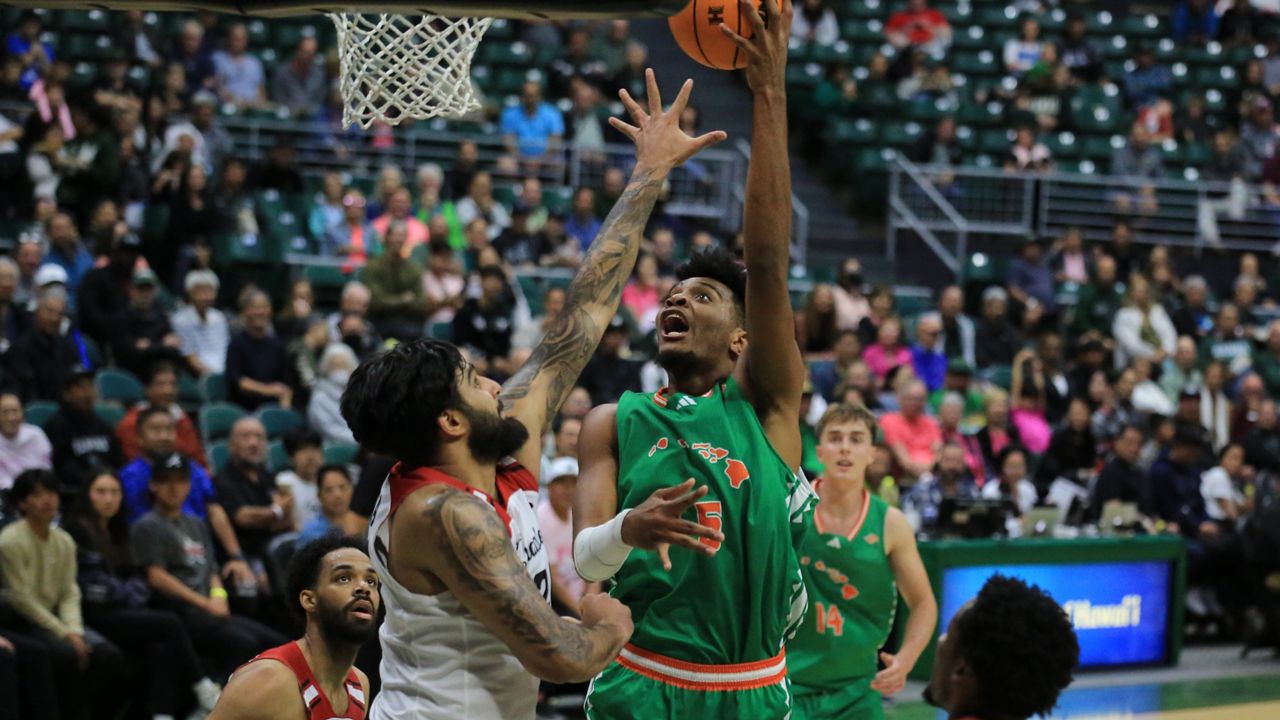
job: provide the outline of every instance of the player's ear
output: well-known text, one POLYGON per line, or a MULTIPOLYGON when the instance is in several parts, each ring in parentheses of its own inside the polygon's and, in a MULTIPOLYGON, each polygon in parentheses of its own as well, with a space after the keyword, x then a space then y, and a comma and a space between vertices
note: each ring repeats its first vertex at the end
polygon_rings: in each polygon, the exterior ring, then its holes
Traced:
POLYGON ((438 426, 443 437, 447 439, 455 439, 464 436, 469 428, 469 423, 460 408, 451 408, 443 411, 437 418, 438 426))
POLYGON ((305 612, 310 612, 315 610, 318 605, 318 598, 316 593, 312 590, 308 589, 303 589, 299 595, 299 602, 305 612))
POLYGON ((744 328, 738 327, 732 331, 729 345, 731 354, 735 361, 747 350, 748 338, 747 332, 744 328))

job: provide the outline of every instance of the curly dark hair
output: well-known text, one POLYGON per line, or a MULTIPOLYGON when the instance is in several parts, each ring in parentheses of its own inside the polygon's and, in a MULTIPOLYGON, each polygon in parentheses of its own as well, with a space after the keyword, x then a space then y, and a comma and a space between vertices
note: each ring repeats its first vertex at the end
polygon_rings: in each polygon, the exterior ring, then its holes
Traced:
POLYGON ((1062 607, 1044 591, 1019 579, 996 574, 987 581, 969 608, 955 619, 957 651, 973 669, 984 706, 980 715, 986 717, 1025 717, 1048 714, 1056 704, 1059 695, 1072 681, 1072 671, 1078 663, 1079 647, 1073 627, 1062 607))
POLYGON ((421 339, 405 343, 361 364, 353 373, 341 400, 341 412, 357 441, 374 452, 416 465, 430 465, 439 447, 436 419, 445 410, 459 408, 462 403, 458 388, 458 377, 467 365, 457 346, 439 340, 421 339))
POLYGON ((681 281, 696 277, 703 277, 718 281, 728 287, 732 293, 739 319, 745 318, 745 311, 747 274, 745 266, 728 250, 717 245, 694 254, 689 259, 676 268, 676 278, 681 281))
POLYGON ((357 535, 346 536, 338 534, 329 534, 305 544, 298 548, 291 558, 286 571, 286 602, 291 612, 300 619, 305 619, 305 612, 298 597, 303 590, 314 589, 317 584, 323 560, 329 553, 349 547, 367 553, 365 540, 357 535))

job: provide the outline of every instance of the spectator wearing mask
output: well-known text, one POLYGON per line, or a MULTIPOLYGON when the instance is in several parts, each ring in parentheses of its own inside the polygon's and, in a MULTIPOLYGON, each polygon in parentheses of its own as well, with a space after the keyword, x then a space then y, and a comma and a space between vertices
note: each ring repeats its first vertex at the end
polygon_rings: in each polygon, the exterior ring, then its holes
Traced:
POLYGON ((129 291, 129 303, 112 317, 111 345, 116 362, 123 368, 137 375, 144 375, 148 365, 158 360, 165 360, 182 363, 184 359, 179 350, 180 341, 157 299, 158 277, 148 268, 143 266, 135 269, 129 291))
POLYGON ((326 347, 320 359, 318 378, 312 392, 307 413, 309 424, 321 434, 326 442, 355 443, 351 431, 341 413, 341 399, 351 374, 359 364, 356 353, 345 343, 333 343, 326 347))
POLYGON ((266 432, 261 422, 252 416, 239 419, 233 426, 228 440, 229 460, 214 479, 217 496, 232 522, 246 558, 264 586, 265 558, 268 544, 278 533, 294 531, 293 495, 277 487, 274 474, 268 471, 265 464, 268 450, 266 432))
POLYGON ((114 315, 129 305, 130 287, 133 281, 134 270, 141 252, 141 241, 139 237, 126 229, 124 223, 119 224, 126 231, 113 239, 109 261, 105 266, 97 267, 85 275, 78 293, 81 300, 78 309, 78 326, 101 347, 106 347, 112 341, 114 315))
POLYGON ((935 468, 921 476, 915 485, 902 496, 903 511, 912 522, 918 532, 930 532, 936 530, 940 519, 940 509, 943 501, 947 499, 963 500, 977 497, 978 489, 967 467, 965 450, 955 442, 942 445, 935 468))
POLYGON ((616 402, 623 392, 640 387, 641 362, 623 357, 622 352, 628 336, 627 324, 622 316, 616 314, 604 331, 602 339, 593 356, 584 369, 579 379, 580 385, 588 391, 593 405, 616 402))
POLYGON ((1161 363, 1175 351, 1177 339, 1176 331, 1164 308, 1150 298, 1150 283, 1144 275, 1134 274, 1130 279, 1127 302, 1116 314, 1112 329, 1117 343, 1117 354, 1121 364, 1127 364, 1135 358, 1145 358, 1156 364, 1161 363))
POLYGON ((1078 334, 1096 333, 1105 336, 1110 335, 1116 315, 1125 301, 1122 287, 1117 281, 1117 261, 1109 255, 1102 255, 1096 261, 1092 281, 1084 285, 1079 296, 1072 322, 1072 329, 1078 334))
POLYGON ((370 317, 383 335, 408 340, 421 337, 425 306, 423 295, 423 270, 416 262, 405 257, 402 250, 407 241, 407 227, 399 222, 388 226, 384 241, 384 253, 367 264, 362 275, 371 295, 370 317))
POLYGON ((120 691, 125 659, 120 649, 100 634, 86 627, 83 621, 80 590, 76 582, 76 543, 67 532, 54 524, 59 512, 61 486, 51 471, 29 470, 18 476, 9 494, 9 500, 19 511, 21 518, 0 531, 0 570, 4 583, 3 597, 16 615, 17 630, 40 643, 50 658, 60 692, 57 702, 66 717, 82 717, 91 706, 98 712, 119 710, 123 698, 120 691))
POLYGON ((1143 444, 1144 432, 1137 425, 1124 425, 1115 438, 1110 458, 1103 467, 1097 479, 1086 515, 1086 520, 1092 522, 1100 518, 1110 503, 1130 503, 1144 507, 1148 507, 1147 484, 1146 475, 1137 462, 1143 444))
POLYGON ((944 383, 948 362, 946 356, 938 350, 938 342, 942 333, 942 319, 937 313, 926 313, 918 318, 916 325, 916 343, 910 347, 911 360, 915 373, 925 384, 930 393, 940 390, 944 383))
POLYGON ((23 406, 20 398, 14 391, 0 391, 0 490, 9 490, 16 477, 26 470, 35 469, 52 470, 52 447, 44 431, 37 426, 24 422, 23 406))
POLYGON ((57 212, 46 222, 46 232, 49 242, 49 251, 44 263, 58 265, 66 274, 66 286, 70 303, 74 305, 77 291, 82 280, 94 267, 94 259, 80 240, 73 218, 65 212, 57 212))
POLYGON ((220 691, 220 686, 207 677, 186 629, 175 614, 147 607, 151 593, 146 579, 135 565, 129 545, 129 528, 122 506, 122 488, 120 480, 104 471, 87 483, 65 517, 64 526, 76 543, 77 579, 83 594, 82 604, 84 619, 132 657, 144 659, 143 666, 151 679, 146 706, 158 718, 178 716, 184 708, 183 692, 189 688, 202 712, 211 712, 220 691))
POLYGON ((46 421, 44 427, 52 447, 53 466, 69 489, 74 491, 99 468, 115 468, 123 465, 124 457, 113 429, 99 417, 95 411, 97 396, 93 373, 80 366, 70 370, 66 378, 60 406, 57 412, 46 421))
POLYGON ((138 422, 141 412, 148 407, 162 408, 168 411, 175 423, 176 441, 175 451, 203 466, 208 466, 197 425, 178 403, 179 390, 177 370, 171 363, 160 361, 150 365, 143 377, 144 401, 130 409, 116 427, 116 435, 127 460, 132 461, 142 456, 142 450, 139 441, 138 422))
POLYGON ((214 306, 219 288, 219 280, 211 270, 202 269, 189 272, 183 282, 189 303, 176 311, 172 316, 171 323, 178 340, 178 346, 189 366, 200 376, 224 372, 229 342, 229 327, 225 315, 214 306))
POLYGON ((552 603, 561 611, 572 611, 588 591, 590 586, 574 570, 571 511, 578 472, 578 464, 575 458, 562 456, 551 461, 544 472, 545 497, 540 501, 537 510, 539 522, 546 545, 551 571, 551 585, 552 603))
POLYGON ((885 33, 888 41, 896 48, 918 47, 931 54, 936 54, 946 50, 951 42, 952 30, 945 16, 940 12, 927 6, 927 0, 909 0, 907 7, 892 14, 885 26, 885 33))
POLYGON ((282 492, 292 496, 294 527, 303 528, 320 509, 317 473, 324 463, 323 442, 320 434, 311 430, 300 430, 289 434, 284 439, 284 448, 290 459, 290 468, 280 472, 276 477, 276 485, 282 492))
POLYGON ((188 473, 179 459, 173 459, 157 469, 150 482, 155 507, 135 523, 130 530, 130 545, 134 560, 145 573, 157 606, 178 613, 198 652, 215 660, 217 679, 225 679, 239 666, 264 650, 288 641, 282 634, 251 619, 231 614, 228 603, 228 593, 223 584, 209 532, 204 523, 183 511, 190 484, 188 473))
POLYGON ((511 292, 506 275, 500 267, 493 265, 486 265, 479 268, 480 296, 466 299, 453 318, 453 339, 456 344, 469 349, 474 360, 478 360, 496 372, 505 374, 510 370, 508 360, 514 326, 514 309, 510 300, 511 292))
POLYGON ((493 197, 493 178, 488 172, 477 172, 471 179, 466 195, 458 200, 455 205, 459 225, 466 228, 476 219, 483 219, 486 224, 488 241, 495 241, 511 224, 511 217, 507 209, 493 197))
POLYGON ((317 41, 315 37, 303 37, 299 42, 294 54, 288 62, 276 70, 271 82, 271 100, 287 108, 294 117, 303 117, 315 114, 320 108, 326 95, 327 80, 323 68, 315 62, 317 50, 317 41))
POLYGON ((904 476, 913 481, 933 467, 942 444, 942 435, 936 420, 924 414, 926 399, 926 387, 918 380, 910 380, 901 386, 898 392, 899 411, 885 414, 880 421, 884 442, 892 452, 895 463, 902 471, 904 476))
POLYGON ((521 92, 520 103, 503 110, 499 124, 509 150, 517 154, 524 160, 550 159, 550 155, 556 151, 565 133, 564 123, 561 113, 543 99, 543 89, 540 82, 532 80, 524 82, 521 92))
POLYGON ((242 303, 243 330, 233 335, 228 346, 225 371, 228 399, 250 411, 267 402, 275 402, 284 407, 291 407, 293 390, 286 384, 288 361, 283 343, 271 330, 271 303, 269 297, 260 290, 252 290, 243 296, 242 303))
POLYGON ((1198 367, 1198 351, 1195 340, 1191 336, 1181 335, 1176 341, 1174 353, 1164 361, 1159 381, 1159 385, 1170 402, 1175 402, 1185 388, 1191 387, 1198 388, 1203 384, 1203 376, 1198 367))
POLYGON ((1008 294, 1002 287, 992 285, 984 291, 982 297, 982 315, 975 330, 975 352, 978 367, 1007 366, 1011 364, 1014 356, 1022 346, 1023 341, 1017 330, 1008 322, 1007 307, 1008 294))
POLYGON ((1035 486, 1027 476, 1028 471, 1027 452, 1019 446, 1010 446, 1001 451, 997 459, 998 474, 994 480, 983 485, 981 493, 982 497, 993 500, 1011 500, 1019 516, 1034 508, 1038 500, 1038 494, 1035 486))
POLYGON ((367 520, 351 510, 351 503, 353 495, 353 481, 346 468, 339 465, 328 465, 319 469, 317 476, 317 485, 319 492, 319 511, 312 516, 299 532, 299 542, 303 543, 332 534, 348 536, 363 536, 367 531, 367 520))
POLYGON ((214 67, 215 86, 222 101, 243 108, 261 107, 266 105, 265 74, 261 61, 248 51, 248 32, 244 23, 237 23, 228 28, 224 50, 213 53, 212 60, 214 67))

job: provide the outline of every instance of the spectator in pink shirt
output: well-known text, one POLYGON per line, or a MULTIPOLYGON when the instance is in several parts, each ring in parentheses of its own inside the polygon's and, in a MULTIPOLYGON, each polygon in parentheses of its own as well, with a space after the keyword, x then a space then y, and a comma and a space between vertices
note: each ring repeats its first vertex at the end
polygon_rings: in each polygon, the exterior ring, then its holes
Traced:
POLYGON ((877 341, 863 352, 863 360, 882 384, 892 368, 902 365, 911 365, 912 359, 909 348, 901 342, 902 330, 901 321, 896 317, 886 317, 880 324, 877 330, 877 341))
POLYGON ((623 289, 621 300, 622 305, 628 309, 636 321, 638 334, 643 335, 653 330, 660 301, 658 287, 659 283, 658 264, 653 255, 645 254, 640 256, 636 263, 634 276, 623 289))
POLYGON ((923 382, 916 380, 904 384, 898 394, 900 412, 885 414, 880 421, 884 439, 904 477, 913 480, 932 468, 942 444, 942 432, 936 420, 924 414, 926 398, 926 389, 923 382))
POLYGON ((392 192, 388 200, 386 212, 372 221, 372 225, 380 238, 385 239, 390 223, 398 221, 404 223, 407 235, 401 255, 407 260, 416 246, 429 242, 429 233, 427 227, 422 221, 410 214, 412 209, 412 195, 407 188, 402 187, 392 192))
POLYGON ((25 422, 23 407, 20 397, 13 391, 5 391, 0 394, 0 489, 7 490, 12 486, 14 479, 24 471, 32 469, 51 470, 51 444, 43 430, 36 426, 25 422))

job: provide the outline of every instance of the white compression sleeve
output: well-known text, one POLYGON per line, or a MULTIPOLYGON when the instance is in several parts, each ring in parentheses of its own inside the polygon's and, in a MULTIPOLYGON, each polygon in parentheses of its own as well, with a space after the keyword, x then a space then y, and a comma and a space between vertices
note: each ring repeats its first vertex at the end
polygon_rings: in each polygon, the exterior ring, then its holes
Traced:
POLYGON ((621 532, 623 521, 630 509, 625 509, 607 523, 582 530, 574 540, 573 551, 575 569, 582 578, 589 582, 597 582, 605 580, 613 576, 627 558, 633 548, 622 541, 621 532))

